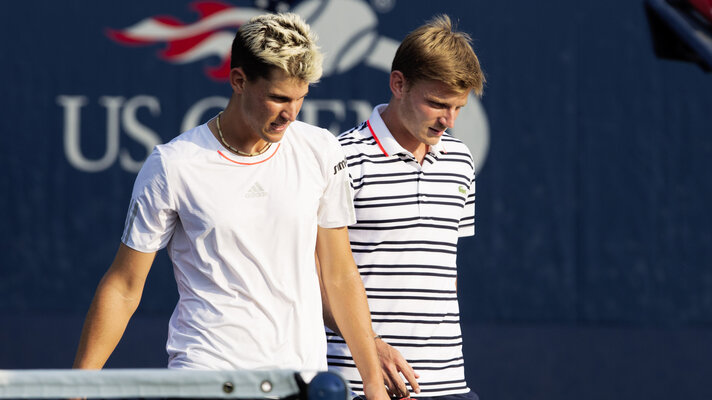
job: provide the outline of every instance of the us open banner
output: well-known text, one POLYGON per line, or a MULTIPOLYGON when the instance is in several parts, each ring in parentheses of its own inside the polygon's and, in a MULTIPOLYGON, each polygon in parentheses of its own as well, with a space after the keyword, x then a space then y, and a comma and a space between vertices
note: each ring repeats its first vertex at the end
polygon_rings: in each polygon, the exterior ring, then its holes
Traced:
MULTIPOLYGON (((8 265, 23 265, 22 270, 7 270, 11 278, 4 281, 8 309, 45 310, 49 297, 53 308, 70 311, 82 310, 91 297, 91 288, 110 261, 118 239, 133 179, 153 147, 213 117, 226 105, 231 92, 228 83, 230 45, 238 27, 253 16, 267 12, 290 11, 301 15, 319 35, 319 44, 326 55, 323 79, 311 89, 298 118, 323 127, 337 134, 367 119, 374 105, 389 101, 388 78, 391 60, 402 37, 437 13, 450 11, 454 19, 461 19, 460 28, 467 30, 474 21, 464 16, 472 14, 472 5, 453 3, 450 9, 423 7, 417 12, 409 9, 393 0, 371 2, 359 0, 272 2, 233 2, 200 0, 183 2, 127 2, 120 4, 13 4, 14 14, 23 18, 3 27, 7 40, 3 45, 7 96, 3 101, 3 134, 16 136, 3 150, 9 173, 5 201, 8 225, 23 228, 8 234, 8 265), (42 291, 43 297, 28 295, 32 290, 42 291), (9 120, 16 119, 22 127, 9 120)), ((486 112, 478 97, 471 96, 453 132, 471 146, 479 168, 486 162, 489 140, 489 126, 486 112)), ((174 299, 160 296, 157 305, 147 301, 149 309, 168 309, 174 299)), ((170 274, 167 262, 159 258, 158 269, 170 274)))
MULTIPOLYGON (((327 55, 324 68, 324 83, 329 89, 316 88, 303 107, 300 119, 306 122, 327 127, 337 134, 368 118, 374 101, 387 101, 387 97, 378 98, 374 93, 385 81, 399 40, 379 33, 379 11, 387 11, 395 2, 378 2, 378 6, 358 0, 314 1, 302 1, 290 9, 284 2, 281 8, 301 15, 320 36, 320 46, 327 55), (380 79, 360 82, 361 88, 342 86, 354 69, 365 68, 380 79)), ((103 34, 118 45, 114 50, 118 57, 142 57, 126 48, 153 47, 154 55, 170 73, 186 73, 185 65, 198 64, 204 71, 192 78, 197 86, 195 92, 178 90, 186 104, 178 110, 181 132, 200 124, 227 104, 227 96, 199 96, 199 88, 210 83, 226 83, 229 73, 230 47, 236 28, 252 17, 264 13, 265 8, 245 7, 211 1, 197 1, 189 7, 197 14, 194 22, 184 22, 173 16, 146 16, 123 28, 106 28, 103 34)), ((153 120, 174 119, 161 112, 169 98, 162 90, 151 93, 145 91, 122 96, 103 94, 95 99, 83 94, 57 94, 56 102, 63 112, 64 154, 72 167, 81 172, 102 172, 116 165, 128 172, 137 172, 144 157, 135 157, 126 152, 121 142, 128 140, 144 148, 146 154, 162 140, 160 134, 147 125, 153 120), (103 155, 88 157, 82 149, 81 112, 91 106, 99 106, 106 122, 103 155), (143 122, 136 115, 145 111, 151 116, 143 122)), ((471 96, 459 120, 459 135, 475 150, 478 166, 485 160, 489 134, 486 115, 477 97, 471 96)), ((417 26, 419 19, 413 19, 412 25, 417 26)), ((149 75, 142 79, 153 80, 149 75)))

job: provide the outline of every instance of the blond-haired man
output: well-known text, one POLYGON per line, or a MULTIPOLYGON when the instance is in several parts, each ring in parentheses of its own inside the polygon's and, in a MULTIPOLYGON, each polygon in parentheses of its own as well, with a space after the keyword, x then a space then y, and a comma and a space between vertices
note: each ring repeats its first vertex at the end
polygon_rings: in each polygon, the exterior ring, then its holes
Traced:
POLYGON ((311 83, 320 79, 322 58, 310 29, 295 13, 257 16, 239 28, 233 43, 230 77, 232 95, 226 108, 207 123, 185 132, 166 144, 157 146, 137 176, 121 243, 116 258, 99 284, 84 326, 74 366, 78 368, 101 368, 119 341, 128 322, 139 303, 144 283, 157 250, 166 247, 173 264, 180 297, 170 321, 167 345, 169 367, 195 369, 279 369, 326 370, 326 348, 319 291, 320 278, 339 327, 354 351, 354 357, 366 383, 368 398, 386 399, 364 291, 351 254, 346 226, 354 222, 354 212, 343 154, 335 137, 327 131, 295 120, 311 83), (319 272, 315 269, 315 248, 322 265, 319 272))
MULTIPOLYGON (((357 223, 349 228, 352 249, 367 292, 374 330, 381 337, 377 342, 385 373, 386 383, 391 392, 404 396, 411 390, 418 393, 417 399, 461 400, 478 398, 468 387, 465 380, 456 285, 456 252, 458 237, 474 235, 474 164, 470 151, 462 142, 446 133, 446 129, 452 128, 460 110, 466 103, 471 92, 481 95, 484 77, 467 34, 453 30, 449 16, 439 16, 409 34, 400 45, 393 60, 390 81, 392 96, 389 103, 377 106, 368 121, 338 137, 346 156, 354 193, 357 223), (399 372, 409 384, 408 389, 399 372)), ((344 374, 358 394, 364 393, 348 346, 335 330, 327 332, 329 365, 344 374)))

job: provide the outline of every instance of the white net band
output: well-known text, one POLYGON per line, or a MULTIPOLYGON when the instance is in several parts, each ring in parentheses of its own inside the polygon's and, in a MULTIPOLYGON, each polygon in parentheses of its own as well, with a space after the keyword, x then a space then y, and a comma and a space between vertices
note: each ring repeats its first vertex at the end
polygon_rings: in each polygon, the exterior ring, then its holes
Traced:
POLYGON ((282 398, 298 394, 299 390, 294 371, 288 370, 244 371, 210 371, 155 369, 107 369, 103 370, 0 370, 0 398, 28 399, 69 398, 253 398, 282 398))

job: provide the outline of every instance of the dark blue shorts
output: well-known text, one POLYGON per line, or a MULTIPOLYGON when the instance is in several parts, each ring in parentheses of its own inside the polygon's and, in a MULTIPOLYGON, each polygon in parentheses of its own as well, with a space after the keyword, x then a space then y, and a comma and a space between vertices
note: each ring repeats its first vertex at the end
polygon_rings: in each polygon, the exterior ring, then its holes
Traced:
MULTIPOLYGON (((448 395, 433 397, 428 397, 420 396, 414 393, 411 394, 411 399, 414 400, 479 400, 478 395, 474 391, 470 390, 469 392, 461 394, 448 395)), ((358 396, 353 399, 356 400, 364 400, 365 397, 358 396)))
POLYGON ((470 390, 469 392, 460 394, 448 395, 433 397, 422 397, 417 394, 413 393, 411 395, 413 400, 479 400, 478 395, 474 391, 470 390))

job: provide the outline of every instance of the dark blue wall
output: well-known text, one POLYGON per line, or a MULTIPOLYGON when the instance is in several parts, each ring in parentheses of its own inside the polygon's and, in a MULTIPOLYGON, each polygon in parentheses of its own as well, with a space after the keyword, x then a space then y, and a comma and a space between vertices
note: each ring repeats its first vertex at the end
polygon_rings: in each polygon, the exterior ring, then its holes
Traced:
MULTIPOLYGON (((712 77, 691 64, 655 59, 642 1, 447 1, 395 0, 389 9, 362 2, 376 21, 377 37, 396 41, 436 12, 448 12, 473 39, 488 80, 481 106, 484 113, 475 134, 487 139, 477 183, 477 236, 460 241, 459 286, 469 384, 485 399, 624 399, 711 398, 712 388, 704 379, 712 374, 712 218, 705 205, 712 203, 712 77)), ((166 45, 123 46, 106 36, 106 28, 124 29, 146 18, 167 14, 190 24, 198 19, 189 2, 128 0, 123 2, 18 2, 5 5, 0 30, 0 73, 2 77, 0 165, 5 172, 0 179, 0 368, 69 368, 83 319, 95 287, 116 251, 135 174, 120 158, 140 161, 147 151, 141 140, 153 132, 164 142, 178 134, 188 111, 202 99, 230 94, 226 83, 207 78, 204 68, 220 64, 216 56, 184 64, 171 63, 157 55, 166 45), (67 101, 81 101, 80 152, 89 160, 104 156, 109 126, 118 126, 119 151, 112 163, 97 172, 86 172, 71 162, 67 149, 67 101), (111 104, 116 104, 117 125, 113 125, 111 104)), ((165 329, 176 295, 170 264, 162 252, 152 270, 141 307, 108 366, 117 367, 164 367, 165 329)), ((387 73, 363 55, 353 66, 325 77, 309 94, 310 101, 337 100, 346 107, 343 115, 327 110, 316 113, 316 122, 337 132, 358 122, 358 113, 347 102, 354 99, 374 104, 388 100, 387 73)), ((219 110, 216 105, 200 114, 202 122, 219 110)), ((253 2, 234 1, 235 6, 253 8, 253 2)), ((457 136, 473 134, 458 126, 457 136)))

